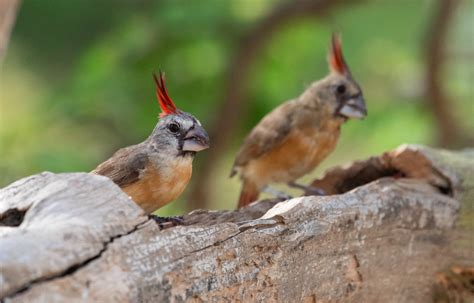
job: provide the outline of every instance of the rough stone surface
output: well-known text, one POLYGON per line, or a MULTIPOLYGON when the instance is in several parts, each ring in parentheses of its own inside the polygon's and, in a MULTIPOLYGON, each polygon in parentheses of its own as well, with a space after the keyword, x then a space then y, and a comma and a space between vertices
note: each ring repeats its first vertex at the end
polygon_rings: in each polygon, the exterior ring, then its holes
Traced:
MULTIPOLYGON (((461 254, 464 262, 472 262, 470 251, 459 254, 455 236, 461 197, 465 197, 463 187, 466 177, 448 164, 449 174, 437 171, 435 176, 411 177, 386 175, 337 195, 318 197, 301 197, 282 202, 262 201, 237 211, 194 211, 185 217, 185 225, 162 230, 144 216, 140 209, 111 182, 102 177, 85 174, 41 174, 18 181, 0 191, 0 222, 6 222, 6 214, 13 209, 26 212, 19 226, 0 226, 0 297, 7 302, 332 302, 431 302, 435 274, 440 270, 452 265, 461 254)), ((425 157, 429 165, 434 158, 425 157)))

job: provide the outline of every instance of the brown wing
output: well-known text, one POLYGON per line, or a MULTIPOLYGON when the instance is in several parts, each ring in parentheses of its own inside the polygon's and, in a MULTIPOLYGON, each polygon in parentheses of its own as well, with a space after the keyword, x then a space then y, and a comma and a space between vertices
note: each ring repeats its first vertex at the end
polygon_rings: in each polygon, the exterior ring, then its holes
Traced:
POLYGON ((236 167, 245 166, 248 162, 261 156, 270 150, 283 143, 285 139, 290 132, 293 118, 295 103, 291 101, 289 101, 276 108, 262 119, 246 138, 237 155, 231 173, 231 178, 236 172, 236 167))
POLYGON ((145 152, 143 152, 140 145, 134 145, 119 150, 110 158, 96 167, 91 173, 102 175, 108 177, 115 183, 121 187, 135 182, 139 179, 140 172, 144 170, 148 161, 148 158, 145 152))

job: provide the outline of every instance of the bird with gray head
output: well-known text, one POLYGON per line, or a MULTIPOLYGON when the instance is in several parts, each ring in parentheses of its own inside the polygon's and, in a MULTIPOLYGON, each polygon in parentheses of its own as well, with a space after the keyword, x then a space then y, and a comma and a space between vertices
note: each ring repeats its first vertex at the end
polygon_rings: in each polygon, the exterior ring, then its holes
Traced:
POLYGON ((333 35, 328 61, 330 72, 325 78, 314 82, 299 96, 280 105, 270 112, 256 125, 245 139, 237 155, 231 172, 231 176, 239 173, 243 184, 239 200, 238 207, 243 207, 258 199, 260 191, 267 191, 282 196, 270 187, 270 183, 285 183, 292 187, 295 187, 316 193, 321 193, 316 189, 295 183, 297 179, 310 172, 334 149, 339 137, 341 125, 350 118, 359 119, 366 117, 367 112, 361 88, 354 79, 342 55, 341 44, 337 36, 333 35))
POLYGON ((149 137, 141 143, 120 149, 110 158, 98 166, 92 173, 102 175, 111 179, 141 207, 148 213, 152 213, 157 209, 174 200, 184 191, 191 177, 193 159, 196 153, 205 149, 209 148, 209 136, 199 121, 192 115, 177 109, 174 103, 169 96, 165 84, 164 74, 160 72, 159 77, 153 74, 156 85, 156 92, 161 111, 160 118, 153 131, 149 137))

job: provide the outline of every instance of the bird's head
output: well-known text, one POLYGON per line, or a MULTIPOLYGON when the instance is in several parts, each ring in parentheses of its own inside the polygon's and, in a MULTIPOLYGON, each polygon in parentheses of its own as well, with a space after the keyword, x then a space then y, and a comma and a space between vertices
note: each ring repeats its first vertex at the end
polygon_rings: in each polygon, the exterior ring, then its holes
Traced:
POLYGON ((199 121, 193 115, 179 110, 169 96, 166 88, 164 74, 160 72, 159 76, 153 74, 156 85, 156 92, 159 105, 161 109, 160 118, 149 139, 154 149, 161 153, 164 152, 178 156, 194 156, 196 152, 209 148, 210 139, 207 133, 199 121))
POLYGON ((348 66, 345 61, 342 52, 341 43, 339 37, 333 33, 330 49, 328 56, 328 61, 330 72, 328 76, 320 81, 315 82, 309 89, 309 93, 316 96, 319 103, 326 108, 328 108, 333 115, 346 119, 350 118, 361 119, 367 115, 367 111, 362 91, 359 85, 353 78, 348 66))

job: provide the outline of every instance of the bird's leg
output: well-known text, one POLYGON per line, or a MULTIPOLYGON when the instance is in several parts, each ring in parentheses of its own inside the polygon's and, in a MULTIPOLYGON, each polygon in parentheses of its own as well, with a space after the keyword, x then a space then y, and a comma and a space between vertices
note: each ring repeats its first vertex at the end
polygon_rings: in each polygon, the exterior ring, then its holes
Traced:
POLYGON ((160 217, 152 214, 148 216, 150 217, 149 218, 154 220, 157 224, 161 230, 172 227, 184 224, 184 220, 182 216, 164 217, 160 217))
POLYGON ((321 189, 312 186, 308 186, 297 183, 293 181, 286 183, 291 187, 301 189, 313 195, 321 195, 319 196, 325 195, 325 192, 321 189))
POLYGON ((292 198, 293 197, 284 192, 278 190, 268 185, 266 185, 262 190, 262 192, 265 192, 274 196, 280 199, 287 200, 292 198))

